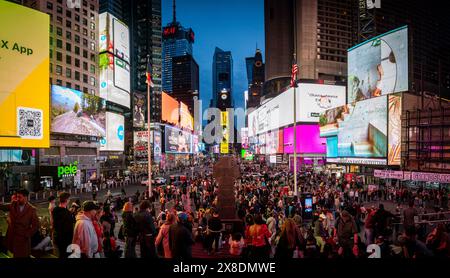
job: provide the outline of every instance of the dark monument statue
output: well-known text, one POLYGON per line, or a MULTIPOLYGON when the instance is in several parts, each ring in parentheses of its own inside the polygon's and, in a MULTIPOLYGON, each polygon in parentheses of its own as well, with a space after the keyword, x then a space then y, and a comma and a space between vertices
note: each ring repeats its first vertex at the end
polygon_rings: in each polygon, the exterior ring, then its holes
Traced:
POLYGON ((228 222, 232 223, 238 221, 236 213, 236 204, 235 197, 234 186, 236 179, 240 177, 240 170, 239 166, 233 157, 223 157, 213 166, 213 175, 216 180, 218 184, 218 208, 220 217, 224 223, 228 222))

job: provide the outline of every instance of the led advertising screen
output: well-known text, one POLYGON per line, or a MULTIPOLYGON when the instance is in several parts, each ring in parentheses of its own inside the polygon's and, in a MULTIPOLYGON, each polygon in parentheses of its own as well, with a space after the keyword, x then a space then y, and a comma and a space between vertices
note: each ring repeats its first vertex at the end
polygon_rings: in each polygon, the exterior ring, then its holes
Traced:
POLYGON ((177 100, 166 93, 162 92, 162 121, 175 125, 178 125, 180 115, 179 114, 179 104, 177 100))
POLYGON ((229 152, 229 134, 230 136, 229 128, 228 113, 227 111, 223 111, 222 113, 221 111, 221 125, 223 129, 222 130, 222 140, 220 146, 220 152, 223 154, 228 154, 229 152))
POLYGON ((192 134, 177 128, 166 126, 165 129, 165 149, 166 153, 192 153, 192 134))
POLYGON ((272 154, 283 153, 283 130, 277 130, 266 133, 266 154, 272 154))
POLYGON ((79 91, 59 86, 53 85, 52 90, 51 128, 51 133, 75 134, 102 137, 106 136, 106 101, 94 95, 86 94, 79 91))
POLYGON ((348 50, 348 103, 397 92, 408 91, 408 30, 406 26, 373 38, 348 50))
POLYGON ((192 130, 193 130, 193 126, 194 120, 190 112, 189 111, 188 107, 185 103, 181 102, 180 103, 180 126, 187 129, 192 130))
POLYGON ((124 117, 125 116, 109 112, 106 112, 106 118, 107 136, 101 139, 100 151, 124 151, 124 117))
POLYGON ((129 47, 130 43, 129 36, 129 32, 128 28, 125 24, 109 13, 103 13, 99 15, 99 52, 108 52, 123 60, 128 63, 130 63, 130 52, 129 47))
POLYGON ((6 1, 0 1, 0 96, 0 109, 1 113, 0 128, 0 147, 48 148, 50 144, 49 133, 50 128, 49 85, 49 18, 47 14, 6 1))
POLYGON ((242 149, 248 149, 249 147, 249 141, 248 132, 248 128, 241 128, 241 143, 242 149))
POLYGON ((389 95, 389 101, 388 105, 389 115, 389 124, 388 128, 389 132, 388 141, 388 165, 401 165, 401 127, 402 105, 402 97, 399 93, 394 95, 389 95))
MULTIPOLYGON (((319 122, 320 114, 329 109, 341 106, 346 104, 346 86, 331 85, 307 83, 299 83, 297 88, 298 94, 296 98, 297 108, 297 121, 302 122, 319 122)), ((292 101, 288 103, 291 105, 292 101)))
MULTIPOLYGON (((314 124, 312 125, 296 125, 296 137, 297 141, 296 145, 297 153, 308 154, 326 154, 326 138, 320 138, 319 124, 314 124)), ((284 128, 284 153, 291 154, 294 152, 294 127, 284 128)))
MULTIPOLYGON (((162 139, 161 132, 159 131, 153 131, 154 140, 153 143, 153 156, 155 160, 155 162, 159 162, 161 161, 162 151, 162 139)), ((151 139, 152 141, 152 138, 151 139)))
POLYGON ((100 84, 100 97, 128 108, 130 107, 130 66, 122 60, 119 59, 108 53, 103 53, 99 55, 100 84))
POLYGON ((327 157, 338 157, 377 158, 385 158, 387 155, 387 130, 388 126, 387 121, 387 96, 382 96, 347 105, 326 111, 321 117, 320 122, 320 136, 332 140, 327 140, 327 144, 333 144, 332 146, 327 145, 327 149, 334 150, 334 153, 327 153, 327 157))
MULTIPOLYGON (((146 131, 135 131, 134 134, 134 156, 137 158, 143 158, 147 159, 148 155, 148 132, 146 131)), ((150 136, 152 137, 153 136, 153 132, 151 132, 150 136)), ((150 138, 151 143, 153 138, 150 138)))
POLYGON ((145 120, 147 112, 147 108, 146 97, 144 94, 136 93, 136 91, 133 95, 133 126, 136 127, 143 128, 145 125, 145 120))

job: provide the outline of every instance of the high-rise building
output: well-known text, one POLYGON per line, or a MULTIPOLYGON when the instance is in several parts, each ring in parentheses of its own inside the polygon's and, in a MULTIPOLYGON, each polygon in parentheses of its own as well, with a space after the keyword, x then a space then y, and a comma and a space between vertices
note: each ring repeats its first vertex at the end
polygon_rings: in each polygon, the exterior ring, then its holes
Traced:
MULTIPOLYGON (((130 0, 124 2, 123 10, 124 18, 124 22, 128 25, 130 32, 131 66, 131 90, 133 95, 132 99, 140 98, 146 99, 147 91, 146 77, 147 65, 147 56, 149 55, 152 68, 152 79, 154 86, 151 90, 151 122, 157 122, 161 121, 161 91, 162 47, 161 18, 161 0, 130 0)), ((147 119, 146 105, 144 105, 144 114, 147 119)))
POLYGON ((213 75, 213 86, 212 90, 213 102, 214 107, 217 107, 222 109, 232 107, 233 101, 232 97, 233 75, 233 63, 231 51, 225 51, 217 47, 216 47, 214 52, 212 69, 213 75))
POLYGON ((246 60, 247 79, 248 81, 248 87, 249 89, 252 83, 253 77, 253 68, 255 61, 254 57, 247 57, 246 60))
POLYGON ((265 23, 266 47, 265 51, 266 71, 266 83, 264 84, 263 95, 279 93, 283 88, 289 85, 291 68, 295 51, 297 63, 299 67, 298 79, 319 79, 337 81, 345 81, 346 75, 347 49, 356 43, 355 15, 357 4, 354 0, 289 0, 285 1, 265 0, 265 23))
POLYGON ((252 73, 251 83, 249 88, 247 108, 255 107, 259 105, 262 94, 263 85, 265 78, 265 64, 264 66, 261 50, 257 49, 254 57, 253 58, 252 73))
POLYGON ((187 105, 191 114, 195 113, 194 112, 194 96, 199 97, 198 90, 199 92, 199 67, 197 63, 191 55, 187 54, 187 55, 172 57, 172 73, 173 85, 172 96, 181 101, 187 105))
MULTIPOLYGON (((25 0, 20 3, 50 15, 50 84, 80 91, 86 94, 99 96, 98 38, 99 4, 98 0, 88 0, 80 1, 80 7, 72 7, 64 1, 58 0, 25 0)), ((99 174, 100 164, 97 159, 99 152, 99 137, 73 134, 69 132, 65 133, 57 133, 51 132, 50 149, 41 149, 37 152, 36 161, 36 190, 45 185, 52 188, 67 188, 98 178, 99 174), (79 173, 76 177, 60 177, 56 175, 57 167, 76 163, 79 173)), ((74 124, 68 119, 66 125, 74 124)))
POLYGON ((120 20, 124 21, 123 20, 124 17, 123 10, 124 1, 127 1, 125 0, 100 0, 99 3, 99 14, 101 14, 105 12, 107 12, 111 14, 120 20))

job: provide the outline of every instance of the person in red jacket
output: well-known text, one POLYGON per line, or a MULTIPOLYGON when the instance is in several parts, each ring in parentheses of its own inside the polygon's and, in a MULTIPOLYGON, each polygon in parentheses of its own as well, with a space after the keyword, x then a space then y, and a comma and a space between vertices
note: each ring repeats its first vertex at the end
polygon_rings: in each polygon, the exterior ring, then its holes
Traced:
POLYGON ((261 215, 259 213, 255 218, 255 224, 250 227, 248 233, 249 238, 251 238, 252 249, 251 253, 251 257, 256 258, 269 258, 270 248, 269 239, 271 236, 271 232, 269 231, 267 226, 263 220, 261 215))

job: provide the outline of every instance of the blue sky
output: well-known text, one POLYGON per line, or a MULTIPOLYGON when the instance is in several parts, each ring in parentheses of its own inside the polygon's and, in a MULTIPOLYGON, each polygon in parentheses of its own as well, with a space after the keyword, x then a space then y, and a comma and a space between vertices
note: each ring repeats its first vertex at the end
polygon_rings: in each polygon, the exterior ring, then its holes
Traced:
MULTIPOLYGON (((248 84, 246 72, 245 61, 246 57, 254 56, 256 45, 261 49, 264 57, 264 0, 176 0, 176 15, 177 19, 184 27, 192 28, 195 34, 195 42, 193 47, 194 57, 199 65, 200 71, 200 93, 203 103, 203 107, 208 106, 211 98, 212 82, 212 62, 214 51, 216 46, 226 51, 231 51, 233 59, 233 76, 234 80, 233 89, 233 96, 235 100, 235 106, 240 107, 244 107, 244 98, 243 93, 247 88, 248 84)), ((163 27, 172 21, 172 0, 162 0, 162 21, 163 27)))

